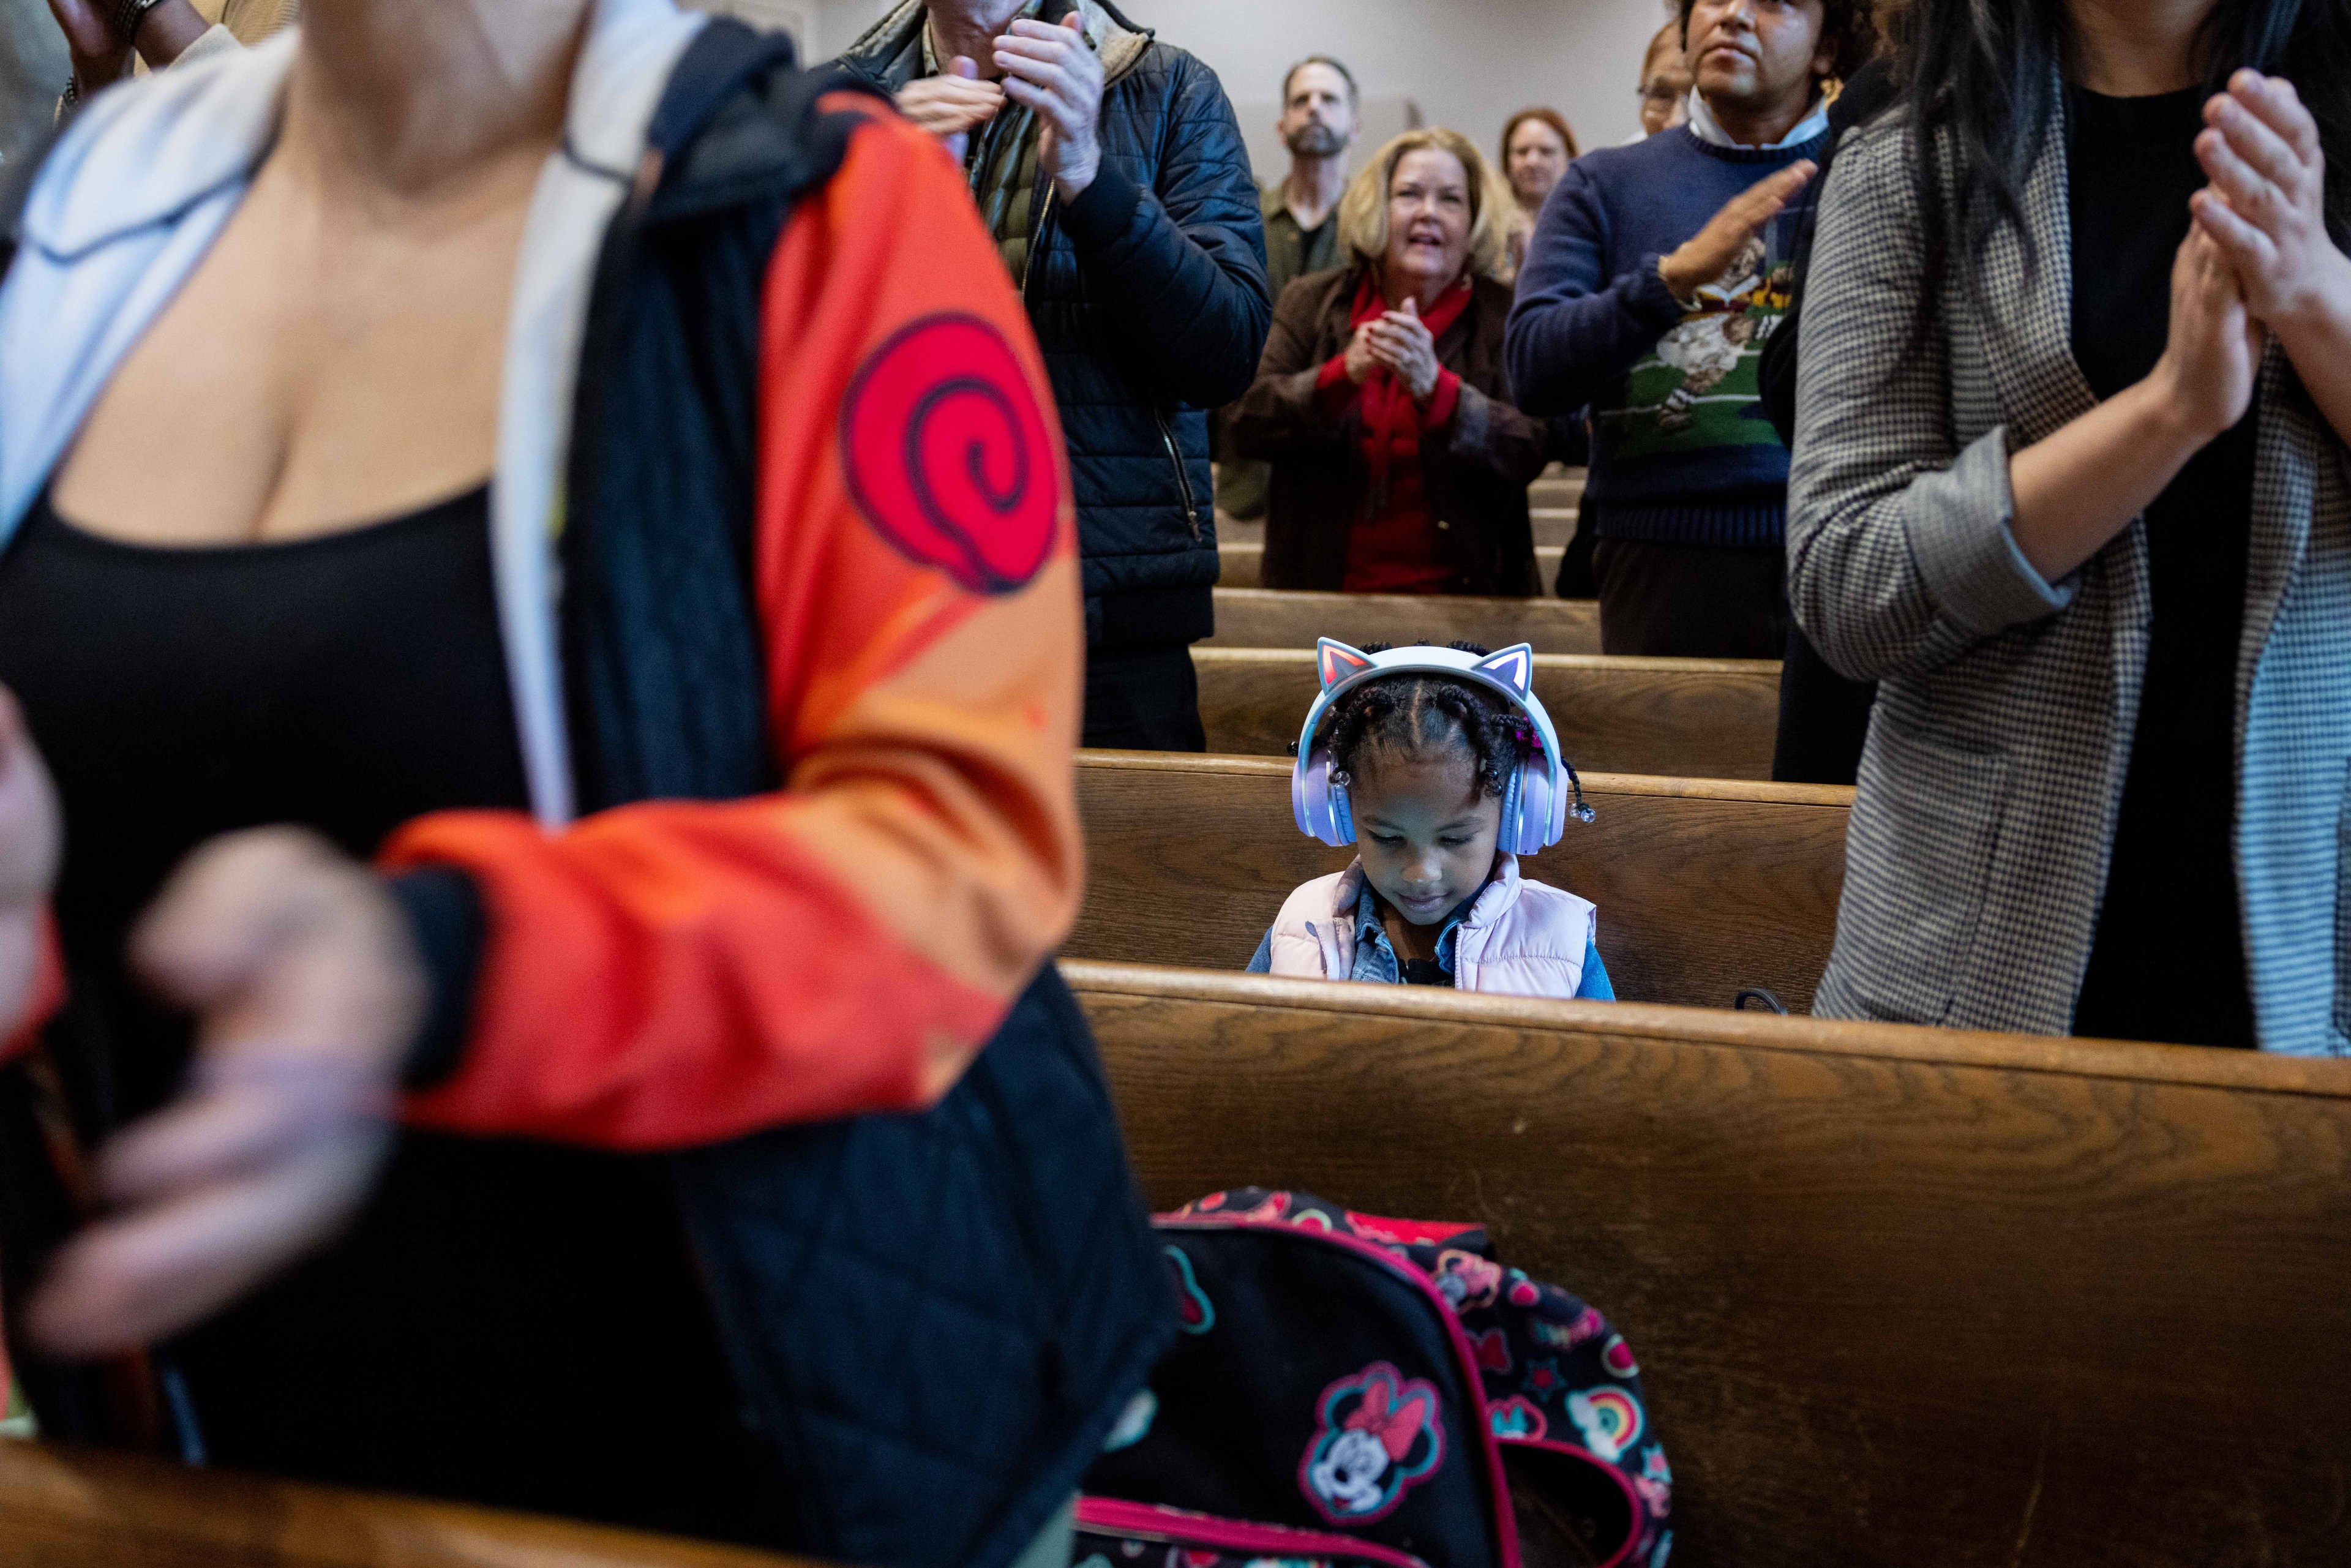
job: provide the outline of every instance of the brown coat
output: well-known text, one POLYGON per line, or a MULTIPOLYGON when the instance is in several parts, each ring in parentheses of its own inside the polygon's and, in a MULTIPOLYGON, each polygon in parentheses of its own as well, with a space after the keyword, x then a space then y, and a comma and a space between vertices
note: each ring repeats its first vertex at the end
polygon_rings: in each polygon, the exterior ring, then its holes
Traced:
MULTIPOLYGON (((1324 414, 1314 392, 1321 367, 1346 350, 1361 269, 1350 267, 1307 275, 1290 284, 1278 302, 1257 381, 1232 413, 1230 430, 1235 451, 1273 464, 1261 582, 1270 589, 1335 591, 1343 583, 1352 528, 1369 506, 1360 417, 1353 405, 1335 422, 1324 414)), ((1481 595, 1540 596, 1526 491, 1547 463, 1549 429, 1510 404, 1503 362, 1504 325, 1513 298, 1508 286, 1481 277, 1466 309, 1436 345, 1438 361, 1462 379, 1459 404, 1448 427, 1423 438, 1422 463, 1429 507, 1458 577, 1455 592, 1481 595)))

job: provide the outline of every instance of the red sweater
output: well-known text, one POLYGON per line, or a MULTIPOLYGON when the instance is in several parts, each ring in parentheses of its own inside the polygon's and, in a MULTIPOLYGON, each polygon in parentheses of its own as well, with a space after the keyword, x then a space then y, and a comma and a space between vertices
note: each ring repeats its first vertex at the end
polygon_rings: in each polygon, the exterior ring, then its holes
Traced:
MULTIPOLYGON (((1325 363, 1316 383, 1331 417, 1343 417, 1350 404, 1360 404, 1362 459, 1366 476, 1364 507, 1352 529, 1343 591, 1381 593, 1433 593, 1449 590, 1458 574, 1444 557, 1437 519, 1430 515, 1420 449, 1424 436, 1449 426, 1457 407, 1461 385, 1458 373, 1440 367, 1434 391, 1425 409, 1386 368, 1377 368, 1359 389, 1348 375, 1343 353, 1325 363)), ((1447 291, 1423 320, 1433 338, 1441 336, 1465 310, 1472 293, 1465 280, 1447 291)), ((1351 322, 1358 328, 1381 319, 1388 307, 1368 274, 1355 298, 1351 322)))

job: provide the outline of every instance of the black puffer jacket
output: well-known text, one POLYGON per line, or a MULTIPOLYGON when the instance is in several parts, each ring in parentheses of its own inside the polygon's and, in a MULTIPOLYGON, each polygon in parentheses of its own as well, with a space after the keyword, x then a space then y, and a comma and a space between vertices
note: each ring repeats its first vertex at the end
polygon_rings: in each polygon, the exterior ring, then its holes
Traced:
MULTIPOLYGON (((1040 189, 1032 209, 1043 214, 1022 289, 1048 366, 1066 433, 1081 523, 1089 643, 1113 646, 1190 642, 1213 631, 1210 592, 1217 575, 1207 411, 1238 399, 1251 384, 1271 318, 1259 196, 1235 114, 1213 70, 1095 0, 1107 20, 1101 173, 1076 204, 1065 205, 1040 189)), ((905 0, 841 56, 841 65, 876 87, 893 91, 919 64, 923 0, 905 0)), ((1047 0, 1049 21, 1075 9, 1074 0, 1047 0)))

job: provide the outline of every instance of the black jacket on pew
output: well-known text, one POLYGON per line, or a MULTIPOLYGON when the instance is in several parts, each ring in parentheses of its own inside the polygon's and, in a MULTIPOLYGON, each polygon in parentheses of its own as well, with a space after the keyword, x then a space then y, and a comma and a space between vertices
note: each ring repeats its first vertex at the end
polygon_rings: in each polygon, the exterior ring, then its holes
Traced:
MULTIPOLYGON (((1209 412, 1235 400, 1250 386, 1271 318, 1259 202, 1240 130, 1215 73, 1191 54, 1158 40, 1105 4, 1113 22, 1148 41, 1131 66, 1106 82, 1100 123, 1102 171, 1079 201, 1065 205, 1040 184, 1031 209, 1040 214, 1021 290, 1050 375, 1068 444, 1080 523, 1089 645, 1132 646, 1187 643, 1212 634, 1217 559, 1209 412)), ((903 4, 841 55, 839 64, 877 89, 925 21, 923 5, 903 4)), ((1046 21, 1067 14, 1070 0, 1048 0, 1046 21)))
MULTIPOLYGON (((758 1500, 778 1516, 759 1538, 787 1550, 897 1568, 1002 1568, 1057 1515, 1175 1331, 1172 1291, 1129 1166, 1084 1016, 1049 965, 954 1089, 931 1111, 774 1128, 711 1147, 641 1158, 673 1193, 763 1472, 758 1500)), ((837 171, 857 117, 817 107, 831 78, 791 70, 789 43, 725 20, 707 26, 677 65, 651 127, 661 177, 624 204, 602 241, 588 316, 568 476, 561 624, 581 812, 646 800, 733 800, 778 788, 750 575, 761 287, 786 220, 837 171)), ((0 1072, 0 1261, 18 1299, 67 1217, 33 1139, 26 1074, 0 1072)), ((47 1435, 69 1438, 110 1436, 95 1377, 33 1362, 22 1368, 47 1435)), ((444 993, 468 988, 476 956, 427 941, 444 993)), ((445 924, 480 941, 484 924, 469 877, 447 872, 457 904, 445 924)), ((615 1343, 610 1356, 661 1356, 667 1345, 615 1343)))

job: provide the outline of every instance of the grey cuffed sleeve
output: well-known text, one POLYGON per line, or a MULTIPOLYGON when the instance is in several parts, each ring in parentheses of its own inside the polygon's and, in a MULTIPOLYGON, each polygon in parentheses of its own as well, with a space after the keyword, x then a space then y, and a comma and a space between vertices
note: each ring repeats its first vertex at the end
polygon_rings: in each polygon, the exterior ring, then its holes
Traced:
POLYGON ((1948 469, 1922 474, 1909 486, 1900 515, 1912 554, 1929 595, 1949 617, 1977 635, 1989 635, 2050 614, 2072 603, 2074 580, 2052 587, 2027 560, 2011 533, 2014 511, 2005 427, 1998 427, 1970 444, 1948 469))
POLYGON ((1950 347, 1940 316, 1920 308, 1926 268, 1909 172, 1909 137, 1898 126, 1870 127, 1841 151, 1823 193, 1798 346, 1797 423, 1788 492, 1788 591, 1796 618, 1827 662, 1851 679, 1877 679, 1937 668, 1983 639, 2063 611, 2073 600, 2072 583, 2047 584, 2022 556, 2011 530, 2014 513, 2005 429, 1956 429, 1950 347))

